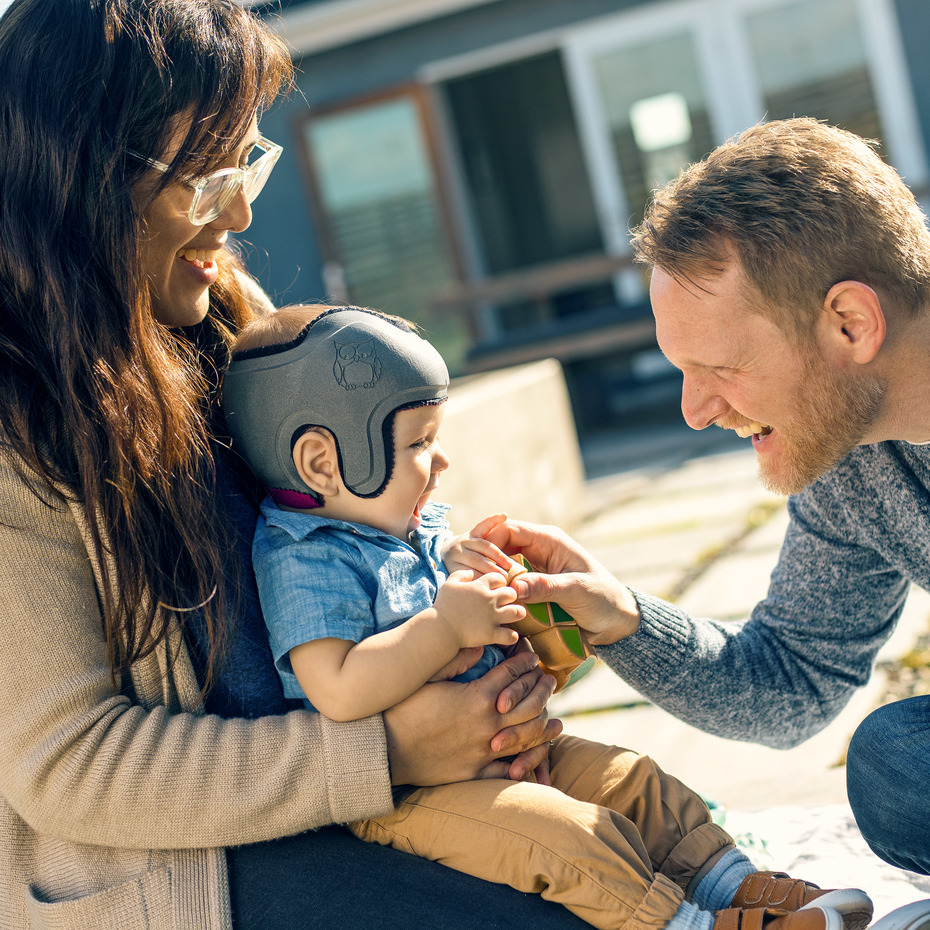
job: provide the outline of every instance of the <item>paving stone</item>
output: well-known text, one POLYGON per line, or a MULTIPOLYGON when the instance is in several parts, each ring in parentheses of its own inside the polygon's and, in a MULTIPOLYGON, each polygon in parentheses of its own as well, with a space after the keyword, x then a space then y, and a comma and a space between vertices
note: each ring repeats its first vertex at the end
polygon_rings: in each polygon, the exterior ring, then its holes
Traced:
POLYGON ((895 631, 879 652, 877 662, 886 662, 901 659, 912 649, 916 640, 930 632, 930 594, 922 589, 912 585, 895 631))
POLYGON ((719 547, 722 537, 726 535, 719 526, 700 525, 680 530, 672 534, 660 534, 652 537, 591 542, 587 534, 578 534, 578 540, 591 551, 596 553, 598 560, 624 582, 630 574, 666 569, 682 572, 700 561, 705 555, 719 547))
POLYGON ((725 620, 744 618, 766 594, 771 573, 777 561, 778 551, 764 550, 760 552, 738 552, 718 559, 675 601, 691 614, 725 620))
POLYGON ((726 807, 743 810, 753 810, 780 804, 807 803, 842 803, 846 800, 844 760, 846 746, 857 725, 874 706, 883 685, 877 677, 866 688, 859 691, 837 719, 823 731, 794 749, 782 750, 716 737, 692 727, 653 705, 640 706, 619 710, 562 716, 565 732, 602 742, 622 745, 653 757, 663 769, 679 777, 696 790, 726 807))
POLYGON ((742 528, 748 513, 764 499, 754 487, 732 487, 725 493, 713 493, 709 490, 687 493, 663 492, 659 489, 655 489, 631 502, 588 518, 582 529, 588 538, 611 537, 620 532, 626 538, 646 538, 669 534, 702 526, 720 526, 727 536, 731 526, 742 528))
MULTIPOLYGON (((789 519, 785 499, 773 498, 759 514, 758 525, 750 533, 742 544, 744 548, 757 550, 766 549, 772 549, 779 552, 789 524, 789 519)), ((749 514, 748 519, 753 520, 753 514, 749 514)))

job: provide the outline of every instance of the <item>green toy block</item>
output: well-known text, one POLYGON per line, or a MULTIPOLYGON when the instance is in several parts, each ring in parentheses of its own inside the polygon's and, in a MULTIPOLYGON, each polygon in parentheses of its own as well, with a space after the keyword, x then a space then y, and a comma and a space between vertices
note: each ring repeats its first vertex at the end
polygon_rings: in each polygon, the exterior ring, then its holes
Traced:
MULTIPOLYGON (((582 631, 568 613, 556 603, 535 603, 526 605, 527 615, 523 620, 511 625, 519 634, 525 637, 539 657, 542 669, 555 677, 557 682, 556 692, 577 681, 594 667, 596 659, 582 631)), ((509 581, 521 574, 535 570, 521 554, 513 557, 513 566, 508 575, 509 581)))

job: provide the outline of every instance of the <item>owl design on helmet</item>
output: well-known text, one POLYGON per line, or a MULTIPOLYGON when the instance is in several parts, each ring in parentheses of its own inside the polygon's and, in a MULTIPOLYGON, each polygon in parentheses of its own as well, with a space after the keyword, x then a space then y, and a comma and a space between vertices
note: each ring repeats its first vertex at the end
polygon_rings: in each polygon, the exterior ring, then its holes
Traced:
POLYGON ((339 343, 334 341, 336 356, 333 372, 337 382, 347 390, 353 390, 359 387, 370 388, 381 378, 382 364, 377 355, 375 343, 372 339, 364 342, 352 343, 339 343))

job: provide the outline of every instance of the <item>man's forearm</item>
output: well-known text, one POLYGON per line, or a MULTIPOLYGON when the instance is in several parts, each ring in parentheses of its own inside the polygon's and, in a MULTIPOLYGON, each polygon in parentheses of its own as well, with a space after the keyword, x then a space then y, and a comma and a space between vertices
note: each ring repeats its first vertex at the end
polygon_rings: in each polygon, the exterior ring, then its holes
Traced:
POLYGON ((642 619, 637 633, 612 645, 597 647, 598 656, 650 701, 696 727, 719 736, 756 742, 779 748, 792 747, 820 730, 839 712, 854 691, 856 685, 824 673, 819 677, 758 620, 730 623, 693 618, 672 604, 637 593, 642 619))

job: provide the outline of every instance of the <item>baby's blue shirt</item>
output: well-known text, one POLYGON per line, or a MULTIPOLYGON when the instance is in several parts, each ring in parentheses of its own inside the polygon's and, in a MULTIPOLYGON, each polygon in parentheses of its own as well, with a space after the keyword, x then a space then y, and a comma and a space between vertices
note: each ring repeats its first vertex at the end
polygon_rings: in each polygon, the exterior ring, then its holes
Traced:
MULTIPOLYGON (((267 497, 262 504, 253 541, 253 565, 274 659, 286 697, 303 699, 311 709, 290 666, 289 649, 306 642, 329 637, 358 642, 369 636, 394 627, 433 604, 439 588, 448 575, 441 561, 441 549, 450 532, 445 516, 449 505, 430 502, 421 512, 421 524, 412 535, 415 545, 368 526, 279 508, 267 497)), ((457 681, 478 678, 504 658, 498 648, 486 645, 482 658, 457 681)))

